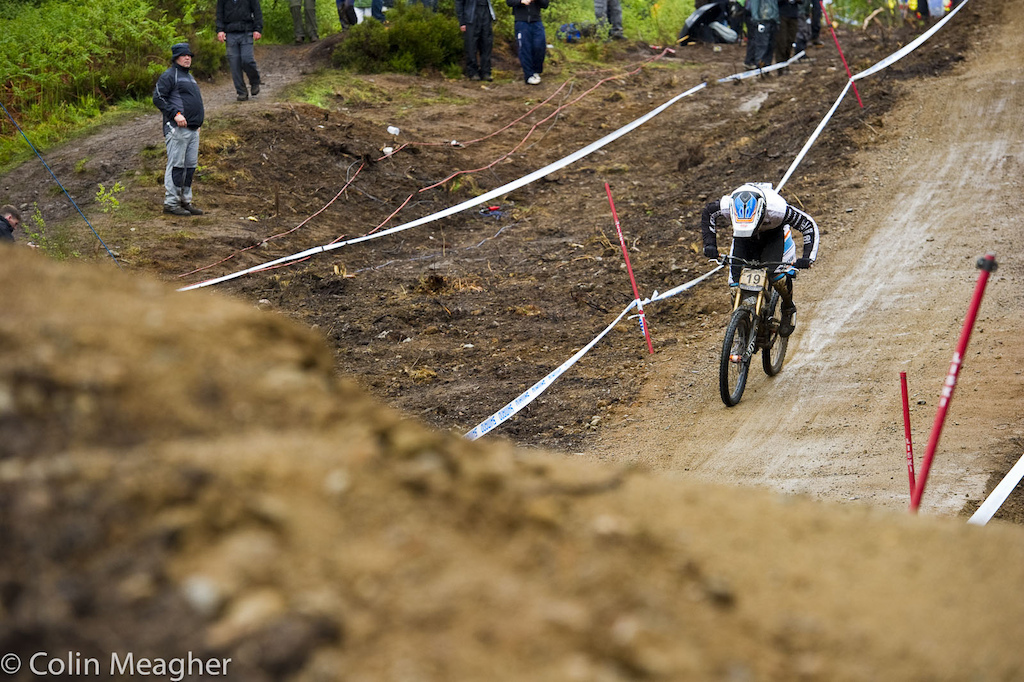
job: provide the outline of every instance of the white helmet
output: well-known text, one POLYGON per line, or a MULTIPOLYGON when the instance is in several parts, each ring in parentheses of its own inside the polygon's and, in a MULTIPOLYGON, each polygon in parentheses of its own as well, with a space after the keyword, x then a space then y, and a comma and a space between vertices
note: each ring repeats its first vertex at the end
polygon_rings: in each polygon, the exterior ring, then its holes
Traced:
POLYGON ((766 198, 762 189, 753 183, 746 183, 731 193, 729 198, 731 219, 734 237, 751 237, 756 233, 764 218, 766 210, 766 198))

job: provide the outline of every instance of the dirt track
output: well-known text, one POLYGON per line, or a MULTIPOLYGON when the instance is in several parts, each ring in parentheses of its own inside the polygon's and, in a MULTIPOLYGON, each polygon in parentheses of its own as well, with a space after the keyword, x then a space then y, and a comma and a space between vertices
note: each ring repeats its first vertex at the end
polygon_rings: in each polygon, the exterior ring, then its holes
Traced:
MULTIPOLYGON (((764 376, 756 362, 741 405, 729 410, 721 404, 715 383, 706 380, 682 391, 694 366, 664 358, 631 413, 634 418, 604 432, 593 451, 603 458, 639 461, 651 467, 719 483, 751 485, 832 500, 858 500, 885 507, 904 508, 909 499, 900 402, 899 371, 907 371, 911 397, 913 434, 919 465, 932 426, 938 397, 977 278, 976 259, 987 251, 995 252, 1001 265, 988 286, 922 505, 929 513, 956 514, 967 501, 982 499, 989 473, 1000 473, 1005 449, 1024 435, 1024 377, 1022 373, 1024 310, 1020 297, 1024 243, 1016 197, 1019 191, 1024 101, 1017 65, 1024 54, 1024 12, 1018 2, 1007 5, 1007 22, 992 44, 982 45, 952 77, 922 83, 886 117, 885 146, 857 156, 846 176, 849 191, 833 197, 847 213, 822 239, 820 264, 798 278, 799 329, 791 340, 785 370, 773 380, 764 376)), ((698 368, 702 377, 714 376, 718 355, 709 351, 698 368)), ((857 106, 851 92, 842 106, 857 106)))
MULTIPOLYGON (((784 193, 818 217, 823 233, 819 264, 796 283, 801 317, 783 374, 771 381, 754 371, 740 407, 725 411, 717 395, 717 359, 729 303, 719 278, 650 311, 657 355, 648 358, 631 324, 623 324, 530 407, 495 431, 493 437, 708 479, 903 508, 907 493, 898 402, 898 371, 909 371, 917 455, 922 455, 938 393, 976 276, 972 262, 986 249, 1012 255, 1020 240, 1001 192, 1016 181, 1014 97, 1005 55, 1020 53, 1011 31, 981 28, 1020 21, 1019 13, 976 0, 931 42, 878 77, 861 82, 865 111, 849 96, 784 193), (976 45, 977 36, 995 34, 1005 43, 976 45), (957 101, 969 111, 946 115, 957 101)), ((749 177, 776 181, 843 86, 842 66, 830 45, 787 73, 709 89, 578 164, 503 198, 501 220, 468 213, 409 232, 224 285, 218 289, 316 328, 334 349, 338 369, 390 404, 443 429, 464 433, 556 367, 612 319, 630 298, 602 184, 612 183, 643 294, 679 284, 707 268, 695 245, 701 203, 749 177)), ((689 46, 658 62, 644 44, 616 45, 606 71, 568 74, 554 49, 547 78, 539 90, 521 85, 508 50, 499 50, 497 81, 484 87, 430 77, 380 76, 364 79, 377 101, 352 103, 342 87, 328 110, 274 101, 328 51, 334 35, 311 49, 263 45, 257 54, 268 86, 258 99, 238 105, 228 79, 203 86, 210 107, 196 196, 208 215, 185 222, 158 214, 162 165, 155 114, 105 130, 47 156, 129 270, 155 274, 177 284, 226 273, 370 229, 425 184, 440 181, 457 168, 479 168, 508 152, 532 123, 538 132, 499 165, 421 195, 398 220, 424 215, 520 176, 591 142, 694 83, 740 70, 742 47, 689 46), (500 136, 465 149, 423 146, 368 165, 349 191, 333 207, 285 238, 268 241, 323 208, 362 160, 379 158, 386 123, 401 125, 403 140, 476 139, 534 107, 536 112, 500 136), (127 183, 124 217, 106 217, 88 203, 97 183, 127 183), (595 91, 542 124, 540 119, 593 86, 595 91), (232 260, 183 280, 178 275, 234 255, 232 260)), ((987 480, 1019 456, 1021 432, 1014 400, 1021 392, 1011 335, 1021 309, 1009 292, 1020 270, 1008 259, 992 280, 941 448, 926 506, 949 514, 981 500, 987 480), (988 448, 987 459, 965 466, 988 448)), ((37 162, 4 177, 4 192, 18 202, 38 201, 49 225, 62 219, 82 233, 78 217, 61 195, 47 192, 49 178, 37 162)), ((860 71, 920 31, 907 26, 889 31, 840 31, 849 59, 860 71)), ((89 258, 110 265, 86 232, 79 248, 89 258)))

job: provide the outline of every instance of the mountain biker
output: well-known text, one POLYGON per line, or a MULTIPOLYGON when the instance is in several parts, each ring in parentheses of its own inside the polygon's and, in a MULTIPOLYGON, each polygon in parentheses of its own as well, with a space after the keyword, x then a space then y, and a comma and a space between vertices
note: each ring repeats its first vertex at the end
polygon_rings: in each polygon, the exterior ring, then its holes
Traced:
MULTIPOLYGON (((808 214, 788 204, 770 183, 746 183, 721 199, 709 202, 702 211, 701 226, 705 256, 716 260, 720 258, 716 236, 718 219, 722 216, 730 217, 733 236, 730 254, 743 259, 780 262, 790 264, 777 266, 772 276, 772 284, 779 293, 782 303, 779 335, 787 338, 795 329, 794 317, 796 310, 793 300, 793 278, 796 274, 796 268, 807 270, 816 259, 819 235, 818 226, 808 214), (798 258, 792 235, 793 228, 803 235, 802 256, 798 258)), ((730 267, 729 286, 736 286, 742 266, 735 264, 730 267)))

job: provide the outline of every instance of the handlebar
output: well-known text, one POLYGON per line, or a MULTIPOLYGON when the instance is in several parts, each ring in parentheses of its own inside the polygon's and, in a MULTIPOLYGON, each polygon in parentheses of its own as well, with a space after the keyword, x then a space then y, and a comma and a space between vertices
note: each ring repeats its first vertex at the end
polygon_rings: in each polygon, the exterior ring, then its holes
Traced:
POLYGON ((712 261, 721 265, 734 264, 755 268, 766 268, 774 266, 789 266, 796 267, 795 264, 787 262, 778 262, 749 260, 728 254, 722 254, 718 260, 712 259, 712 261))

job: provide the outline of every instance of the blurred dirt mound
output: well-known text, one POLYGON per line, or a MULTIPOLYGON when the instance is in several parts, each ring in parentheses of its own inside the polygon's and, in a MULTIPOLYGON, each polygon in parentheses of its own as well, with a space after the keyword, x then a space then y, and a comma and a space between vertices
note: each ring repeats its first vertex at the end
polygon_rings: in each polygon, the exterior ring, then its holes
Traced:
POLYGON ((62 266, 23 249, 2 249, 0 326, 0 653, 75 652, 107 662, 113 652, 147 657, 216 656, 232 659, 227 674, 238 680, 868 680, 1015 679, 1024 672, 1020 640, 1024 604, 1015 594, 1024 580, 1024 533, 1017 527, 970 528, 960 520, 924 519, 662 479, 635 470, 579 464, 555 455, 525 454, 499 442, 474 443, 404 420, 333 376, 330 352, 314 335, 279 316, 214 296, 176 293, 160 284, 100 268, 62 266))

